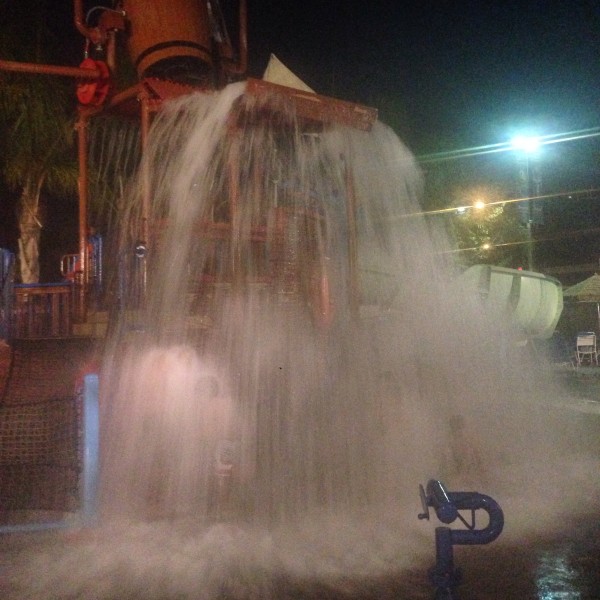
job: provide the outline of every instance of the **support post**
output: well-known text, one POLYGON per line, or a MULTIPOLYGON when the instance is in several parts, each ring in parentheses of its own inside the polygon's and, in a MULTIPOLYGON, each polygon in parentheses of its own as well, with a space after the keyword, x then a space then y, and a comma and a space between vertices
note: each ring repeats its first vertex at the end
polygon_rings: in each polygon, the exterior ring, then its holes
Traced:
MULTIPOLYGON (((147 244, 149 243, 149 226, 150 188, 149 175, 147 166, 143 166, 142 181, 142 218, 140 235, 142 240, 147 244)), ((143 155, 147 146, 150 126, 150 101, 147 91, 143 90, 139 96, 141 111, 141 146, 143 155)))
POLYGON ((78 267, 75 272, 76 302, 75 313, 79 321, 84 321, 86 316, 86 309, 87 267, 88 263, 87 248, 88 220, 88 195, 89 189, 87 156, 88 150, 88 115, 83 107, 79 107, 79 114, 76 126, 78 141, 78 166, 79 170, 78 187, 78 267))
POLYGON ((351 169, 346 158, 342 157, 344 163, 346 186, 346 197, 348 260, 348 289, 350 314, 353 320, 357 320, 359 316, 359 294, 358 261, 357 222, 356 215, 357 211, 356 198, 354 182, 351 169))
POLYGON ((95 524, 98 514, 99 451, 99 379, 97 374, 89 374, 84 377, 83 398, 82 412, 83 412, 82 434, 83 454, 82 469, 80 477, 81 503, 80 514, 83 526, 91 526, 95 524))

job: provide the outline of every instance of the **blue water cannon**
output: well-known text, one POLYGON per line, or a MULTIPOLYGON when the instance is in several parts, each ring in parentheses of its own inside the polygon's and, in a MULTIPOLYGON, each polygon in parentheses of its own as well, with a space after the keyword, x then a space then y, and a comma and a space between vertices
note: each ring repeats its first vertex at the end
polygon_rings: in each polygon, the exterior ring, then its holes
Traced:
POLYGON ((453 545, 483 545, 493 541, 501 534, 504 524, 504 514, 497 502, 487 495, 476 492, 448 492, 442 482, 432 479, 427 483, 426 490, 421 484, 419 488, 423 511, 417 516, 420 520, 425 519, 429 520, 431 507, 435 512, 437 517, 442 523, 450 524, 457 520, 464 525, 465 529, 452 529, 448 527, 437 527, 435 531, 436 547, 436 565, 429 570, 429 579, 436 587, 435 600, 457 600, 453 590, 462 582, 462 571, 454 566, 453 545), (476 526, 476 511, 481 509, 488 514, 488 525, 478 530, 476 526), (461 513, 461 510, 471 511, 471 518, 468 522, 461 513))

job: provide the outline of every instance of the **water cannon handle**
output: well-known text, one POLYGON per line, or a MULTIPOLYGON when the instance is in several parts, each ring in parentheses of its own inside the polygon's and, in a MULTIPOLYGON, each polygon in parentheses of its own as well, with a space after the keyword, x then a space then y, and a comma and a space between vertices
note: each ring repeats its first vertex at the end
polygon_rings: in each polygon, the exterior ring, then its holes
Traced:
POLYGON ((426 499, 427 505, 434 509, 439 520, 444 523, 449 524, 455 521, 458 517, 458 509, 451 498, 451 494, 447 492, 444 486, 440 481, 432 479, 428 482, 426 490, 426 499))
POLYGON ((427 497, 425 491, 422 484, 419 484, 419 491, 422 509, 423 512, 418 514, 418 520, 429 520, 430 517, 429 512, 429 507, 427 497))

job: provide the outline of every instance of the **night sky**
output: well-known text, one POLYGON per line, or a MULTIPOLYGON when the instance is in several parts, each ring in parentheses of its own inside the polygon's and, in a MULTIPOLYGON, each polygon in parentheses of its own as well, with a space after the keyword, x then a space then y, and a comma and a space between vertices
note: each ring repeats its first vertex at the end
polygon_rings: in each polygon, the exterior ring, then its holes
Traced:
POLYGON ((262 0, 250 0, 249 39, 252 69, 259 70, 271 51, 317 91, 377 107, 383 120, 389 123, 417 154, 506 141, 523 128, 542 135, 594 127, 600 124, 600 1, 585 1, 433 1, 408 2, 377 0, 369 2, 339 2, 307 0, 297 3, 262 0))
MULTIPOLYGON (((304 0, 296 2, 277 0, 248 0, 249 76, 261 77, 271 52, 318 93, 377 107, 381 120, 391 126, 417 156, 506 142, 518 132, 547 135, 600 127, 600 0, 492 1, 473 0, 427 1, 373 0, 369 2, 304 0)), ((600 136, 547 147, 544 158, 545 184, 552 191, 600 187, 600 136)), ((40 6, 50 7, 48 21, 63 49, 64 63, 76 65, 82 60, 83 39, 73 26, 73 6, 71 0, 23 0, 18 4, 33 16, 40 6)), ((583 216, 586 226, 595 220, 600 224, 600 211, 591 206, 583 216)), ((508 163, 508 156, 489 157, 481 169, 508 163)), ((85 11, 98 4, 112 6, 112 2, 84 1, 85 11)), ((224 9, 237 8, 237 0, 220 0, 224 9)), ((12 0, 1 0, 9 12, 15 5, 12 0)), ((573 223, 579 218, 575 210, 573 223)))
MULTIPOLYGON (((392 126, 415 153, 420 154, 506 141, 518 131, 530 130, 538 136, 600 126, 600 0, 493 1, 471 0, 372 0, 368 2, 321 0, 248 0, 249 76, 261 77, 271 52, 317 92, 378 108, 382 120, 392 126)), ((21 0, 22 5, 50 5, 55 16, 50 20, 68 52, 71 64, 79 63, 83 41, 72 25, 72 2, 68 0, 21 0)), ((237 10, 237 0, 221 0, 222 7, 237 10)), ((85 10, 99 4, 111 6, 112 2, 84 1, 85 10)))
MULTIPOLYGON (((545 223, 535 234, 554 239, 537 245, 540 262, 545 266, 574 263, 597 263, 600 256, 600 195, 567 194, 600 187, 600 1, 490 1, 472 0, 403 2, 383 0, 368 2, 321 2, 314 0, 296 3, 250 0, 249 39, 252 74, 260 74, 271 51, 317 92, 377 107, 381 120, 391 126, 419 159, 433 154, 509 142, 517 134, 548 136, 591 130, 590 137, 543 146, 537 158, 543 194, 567 193, 544 202, 545 223)), ((423 165, 429 182, 434 168, 442 168, 459 177, 462 171, 469 173, 477 183, 516 179, 516 154, 510 151, 423 165)))

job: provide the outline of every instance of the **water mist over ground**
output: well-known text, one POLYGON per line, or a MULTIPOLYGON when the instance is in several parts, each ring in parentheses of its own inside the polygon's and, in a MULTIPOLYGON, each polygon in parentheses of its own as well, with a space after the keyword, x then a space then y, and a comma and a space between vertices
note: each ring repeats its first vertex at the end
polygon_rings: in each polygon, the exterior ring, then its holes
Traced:
POLYGON ((194 94, 170 103, 158 114, 123 223, 122 250, 134 247, 147 191, 152 190, 148 269, 130 258, 129 282, 147 278, 147 312, 136 311, 141 287, 129 286, 133 296, 124 297, 124 318, 109 345, 102 374, 102 527, 65 548, 52 540, 38 543, 19 557, 21 572, 15 584, 25 598, 43 598, 50 585, 55 598, 278 598, 308 596, 315 580, 348 595, 355 584, 393 575, 401 581, 395 588, 417 598, 431 595, 425 581, 414 584, 414 566, 432 558, 432 528, 418 522, 418 485, 433 477, 442 479, 451 490, 477 490, 495 497, 506 510, 508 535, 525 535, 547 525, 585 491, 589 500, 597 496, 592 460, 578 455, 585 443, 568 452, 576 435, 547 402, 554 392, 514 348, 509 325, 484 314, 476 299, 456 287, 442 251, 449 248, 443 234, 417 214, 422 179, 409 152, 386 126, 377 122, 370 133, 343 127, 320 128, 301 124, 284 99, 244 95, 244 84, 234 84, 218 94, 194 94), (297 590, 286 597, 281 580, 297 590), (25 575, 43 571, 32 584, 25 575), (198 235, 211 224, 211 237, 198 235))

